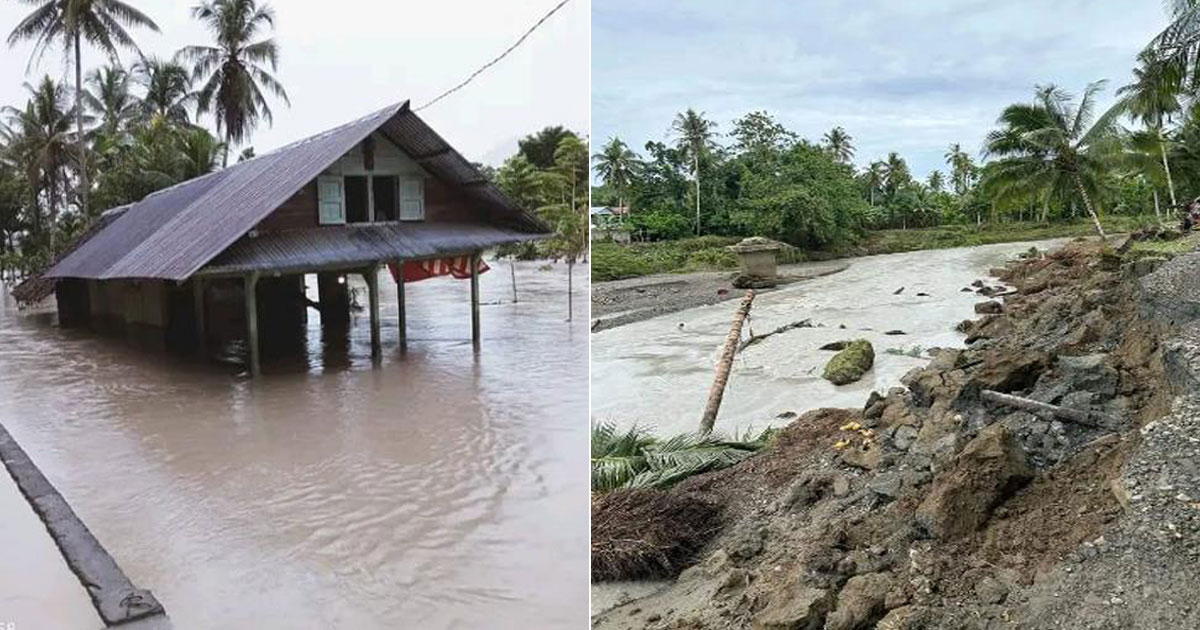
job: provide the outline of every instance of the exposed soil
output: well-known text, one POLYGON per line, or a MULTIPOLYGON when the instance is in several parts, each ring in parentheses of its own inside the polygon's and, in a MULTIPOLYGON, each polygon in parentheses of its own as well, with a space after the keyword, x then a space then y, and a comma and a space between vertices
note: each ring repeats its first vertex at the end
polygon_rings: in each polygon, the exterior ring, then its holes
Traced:
POLYGON ((1186 254, 1153 271, 1156 264, 1126 263, 1089 242, 1075 242, 1049 255, 1041 253, 994 271, 1012 289, 998 296, 1000 311, 963 325, 971 341, 965 350, 942 350, 929 365, 905 376, 905 387, 872 396, 862 411, 823 409, 805 414, 781 431, 774 447, 731 468, 689 479, 668 492, 719 507, 718 531, 671 587, 596 616, 595 628, 915 629, 920 628, 1153 628, 1171 630, 1200 626, 1200 412, 1200 318, 1200 254, 1186 254), (1040 415, 982 400, 983 389, 1083 412, 1087 422, 1040 415))

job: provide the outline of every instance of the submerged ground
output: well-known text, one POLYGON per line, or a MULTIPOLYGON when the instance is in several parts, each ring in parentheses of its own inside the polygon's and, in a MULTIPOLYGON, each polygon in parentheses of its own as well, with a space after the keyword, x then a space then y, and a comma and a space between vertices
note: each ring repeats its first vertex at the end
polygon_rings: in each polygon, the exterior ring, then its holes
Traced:
MULTIPOLYGON (((519 302, 512 305, 507 261, 481 277, 483 344, 478 357, 471 351, 468 283, 444 279, 411 284, 408 291, 409 353, 403 360, 396 349, 396 314, 391 282, 382 282, 384 363, 372 370, 365 317, 359 315, 348 338, 322 338, 314 314, 305 357, 271 367, 257 382, 238 378, 232 369, 138 352, 115 340, 53 326, 54 313, 19 313, 7 300, 0 309, 0 420, 137 584, 152 590, 180 629, 225 627, 352 628, 580 627, 586 622, 587 475, 578 458, 586 449, 587 369, 586 266, 576 267, 574 323, 566 323, 566 266, 539 271, 540 263, 517 263, 519 302)), ((63 570, 32 559, 21 571, 54 574, 63 570)), ((23 546, 22 530, 3 529, 4 547, 23 546)))

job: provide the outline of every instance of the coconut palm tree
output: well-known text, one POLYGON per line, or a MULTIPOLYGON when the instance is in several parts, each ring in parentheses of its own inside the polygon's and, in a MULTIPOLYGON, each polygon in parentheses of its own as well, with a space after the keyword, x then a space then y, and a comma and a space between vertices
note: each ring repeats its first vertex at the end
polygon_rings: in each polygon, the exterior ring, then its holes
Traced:
POLYGON ((188 46, 179 51, 179 58, 192 64, 193 79, 202 83, 196 95, 199 113, 214 112, 218 132, 224 135, 225 149, 223 164, 227 164, 229 148, 248 139, 261 119, 271 125, 273 114, 264 91, 290 105, 286 91, 280 82, 271 74, 277 70, 279 51, 275 40, 270 38, 255 41, 263 30, 274 26, 274 11, 267 5, 258 5, 256 0, 207 0, 193 9, 193 16, 204 24, 216 40, 213 46, 188 46))
POLYGON ((8 37, 10 47, 27 40, 36 41, 31 61, 37 59, 52 45, 61 44, 64 51, 73 54, 75 75, 74 106, 78 168, 80 180, 80 201, 83 212, 87 213, 89 189, 83 121, 84 112, 83 103, 82 45, 85 40, 116 61, 119 48, 131 49, 141 56, 139 50, 126 28, 145 27, 157 32, 159 27, 147 16, 122 0, 23 0, 28 4, 33 4, 37 7, 15 27, 8 37))
POLYGON ((1014 104, 1005 108, 998 121, 1000 127, 987 134, 984 152, 999 159, 990 165, 989 186, 1001 193, 1009 189, 1026 187, 1044 191, 1056 198, 1067 198, 1073 193, 1081 200, 1102 240, 1107 239, 1099 219, 1096 199, 1104 176, 1119 153, 1120 140, 1115 123, 1123 111, 1120 107, 1113 107, 1098 117, 1094 116, 1095 99, 1104 86, 1103 80, 1088 85, 1077 105, 1072 95, 1054 85, 1038 86, 1033 103, 1014 104))
POLYGON ((890 152, 884 165, 884 172, 885 176, 884 189, 889 198, 893 196, 912 181, 911 173, 905 160, 896 152, 890 152))
POLYGON ((159 117, 176 124, 186 124, 190 122, 190 109, 196 102, 197 96, 192 90, 192 79, 187 69, 176 61, 162 59, 155 57, 148 57, 134 67, 134 74, 147 92, 141 103, 142 116, 147 119, 159 117))
POLYGON ((1200 77, 1200 3, 1195 0, 1166 0, 1165 4, 1171 20, 1167 26, 1151 40, 1146 49, 1154 52, 1156 58, 1177 68, 1190 86, 1195 87, 1200 77))
POLYGON ((944 176, 940 170, 934 170, 927 176, 927 186, 931 192, 938 193, 942 192, 945 185, 944 176))
POLYGON ((5 107, 3 112, 8 120, 11 137, 8 144, 14 161, 24 173, 31 197, 32 228, 38 236, 48 227, 52 248, 54 243, 54 231, 67 178, 66 173, 73 141, 71 134, 71 122, 75 112, 70 107, 66 89, 46 75, 36 87, 25 83, 30 99, 24 109, 5 107), (47 210, 48 226, 42 223, 41 202, 44 197, 47 210))
POLYGON ((185 180, 205 175, 217 169, 224 150, 222 143, 218 140, 206 129, 199 127, 187 127, 179 130, 178 144, 181 157, 181 177, 185 180))
POLYGON ((846 164, 850 163, 854 155, 855 150, 852 144, 852 138, 841 126, 837 126, 824 134, 823 138, 826 147, 837 161, 846 164))
POLYGON ((1157 140, 1158 150, 1165 175, 1172 207, 1177 205, 1175 189, 1167 156, 1168 150, 1163 128, 1171 117, 1182 110, 1181 95, 1183 88, 1183 68, 1175 61, 1159 59, 1154 51, 1144 51, 1138 56, 1139 66, 1133 70, 1135 79, 1132 83, 1117 90, 1117 94, 1120 98, 1119 105, 1135 120, 1144 124, 1157 140))
POLYGON ((602 147, 601 151, 592 156, 597 175, 610 187, 616 192, 619 206, 625 207, 626 197, 629 187, 632 183, 639 166, 638 156, 619 138, 613 137, 602 147))
POLYGON ((876 191, 882 190, 887 180, 887 167, 885 163, 880 161, 874 161, 869 166, 866 172, 866 178, 869 190, 870 201, 870 205, 874 206, 876 202, 875 197, 876 191))
POLYGON ((684 112, 678 114, 672 123, 671 130, 676 139, 676 145, 686 159, 692 162, 695 186, 696 204, 695 230, 698 236, 701 230, 700 210, 701 206, 700 181, 700 159, 709 153, 713 144, 713 137, 717 123, 706 119, 703 112, 697 112, 690 108, 684 112))
POLYGON ((99 122, 99 132, 108 137, 113 137, 119 134, 136 115, 139 107, 139 99, 130 89, 131 83, 129 73, 118 65, 110 65, 94 69, 86 78, 87 87, 83 95, 83 101, 86 108, 99 122))
POLYGON ((969 186, 972 169, 970 156, 962 149, 960 143, 952 143, 944 156, 947 163, 951 170, 951 177, 954 188, 956 194, 960 195, 964 194, 969 186))

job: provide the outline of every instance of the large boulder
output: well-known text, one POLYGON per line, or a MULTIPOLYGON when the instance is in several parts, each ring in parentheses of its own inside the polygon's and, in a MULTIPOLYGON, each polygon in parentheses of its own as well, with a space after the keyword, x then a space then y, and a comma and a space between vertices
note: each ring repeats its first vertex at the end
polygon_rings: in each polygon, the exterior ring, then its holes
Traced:
POLYGON ((873 347, 869 341, 862 339, 858 339, 850 343, 831 358, 825 367, 822 377, 836 385, 842 385, 857 381, 872 367, 875 357, 873 347))
POLYGON ((826 616, 833 605, 833 596, 828 590, 815 588, 795 582, 775 593, 768 605, 754 618, 753 626, 755 630, 817 630, 821 628, 826 616))
POLYGON ((976 531, 988 520, 994 508, 1033 478, 1033 472, 1023 451, 1007 428, 1000 424, 993 424, 982 430, 957 456, 949 469, 935 480, 929 493, 915 511, 917 523, 928 533, 939 539, 951 539, 976 531))
POLYGON ((892 585, 892 578, 887 573, 870 573, 850 578, 839 593, 835 610, 826 619, 825 630, 852 630, 870 627, 871 623, 883 616, 886 611, 884 605, 887 594, 892 585))

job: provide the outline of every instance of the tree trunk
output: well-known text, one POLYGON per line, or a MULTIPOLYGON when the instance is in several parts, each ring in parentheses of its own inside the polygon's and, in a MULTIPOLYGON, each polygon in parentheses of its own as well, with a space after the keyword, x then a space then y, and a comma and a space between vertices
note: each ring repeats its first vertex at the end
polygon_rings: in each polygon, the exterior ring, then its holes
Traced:
POLYGON ((1160 226, 1163 224, 1160 208, 1159 196, 1156 187, 1153 191, 1153 196, 1156 219, 1160 226))
POLYGON ((568 321, 573 321, 573 266, 574 264, 573 259, 568 259, 568 321))
POLYGON ((75 70, 75 113, 77 133, 78 157, 80 172, 80 196, 81 210, 84 217, 88 217, 89 201, 89 182, 86 158, 86 144, 83 130, 82 95, 81 38, 77 31, 74 36, 75 70))
POLYGON ((231 141, 229 131, 226 131, 225 137, 225 141, 223 149, 223 153, 222 168, 227 168, 228 164, 228 160, 231 141))
POLYGON ((1162 162, 1167 180, 1169 193, 1172 209, 1177 205, 1177 201, 1173 181, 1165 149, 1165 145, 1160 128, 1159 133, 1160 151, 1162 162))
POLYGON ((1097 212, 1078 173, 1074 173, 1073 177, 1084 202, 1085 208, 1093 221, 1095 228, 1103 243, 1107 243, 1107 237, 1099 220, 1097 212))
POLYGON ((733 322, 729 329, 729 333, 725 338, 725 347, 721 352, 721 358, 717 362, 717 373, 708 392, 708 403, 704 407, 704 415, 700 419, 700 433, 707 434, 712 433, 713 427, 717 420, 717 413, 721 408, 721 400, 725 395, 725 384, 729 382, 729 370, 733 363, 733 358, 737 353, 742 337, 742 324, 746 322, 746 317, 750 312, 750 306, 754 301, 754 290, 749 290, 746 294, 738 308, 733 315, 733 322))
POLYGON ((694 170, 695 180, 696 202, 696 234, 698 237, 701 233, 700 210, 700 176, 698 162, 698 153, 694 158, 694 170))

